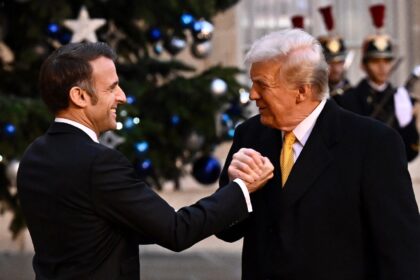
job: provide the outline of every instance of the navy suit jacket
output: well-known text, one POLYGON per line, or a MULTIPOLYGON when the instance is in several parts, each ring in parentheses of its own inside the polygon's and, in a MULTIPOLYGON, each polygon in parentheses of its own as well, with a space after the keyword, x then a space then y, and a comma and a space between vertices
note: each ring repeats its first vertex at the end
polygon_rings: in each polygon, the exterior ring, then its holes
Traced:
POLYGON ((17 179, 18 191, 22 208, 35 249, 33 264, 37 279, 140 279, 139 252, 139 243, 153 242, 175 251, 180 251, 238 221, 248 216, 245 199, 240 188, 234 183, 189 207, 182 208, 177 212, 137 177, 131 163, 119 152, 94 142, 84 132, 73 126, 61 123, 53 123, 47 133, 32 143, 25 153, 21 161, 17 179))
POLYGON ((420 219, 407 166, 403 142, 397 132, 374 120, 354 114, 338 107, 333 101, 327 101, 299 157, 295 163, 283 189, 281 185, 281 176, 279 160, 282 143, 281 131, 261 125, 259 116, 253 117, 238 127, 220 181, 221 186, 228 182, 227 169, 234 153, 243 147, 252 148, 269 157, 275 167, 275 175, 264 188, 250 195, 254 211, 247 219, 217 235, 221 240, 234 241, 243 237, 242 279, 317 280, 358 280, 377 279, 420 280, 420 219))

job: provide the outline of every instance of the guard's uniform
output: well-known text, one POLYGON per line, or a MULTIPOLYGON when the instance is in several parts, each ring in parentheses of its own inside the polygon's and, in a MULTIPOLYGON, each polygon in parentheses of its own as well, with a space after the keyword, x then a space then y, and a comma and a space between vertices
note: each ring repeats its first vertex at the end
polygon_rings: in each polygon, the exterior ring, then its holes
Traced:
MULTIPOLYGON (((404 87, 397 89, 389 83, 384 90, 380 91, 372 87, 369 83, 367 79, 363 79, 358 85, 347 92, 345 94, 340 101, 340 105, 346 109, 365 116, 370 116, 380 121, 385 123, 399 132, 403 139, 405 144, 408 162, 412 160, 418 155, 419 149, 419 137, 415 118, 412 114, 410 121, 409 116, 399 117, 397 110, 401 111, 410 110, 407 106, 407 100, 408 94, 404 87)), ((412 104, 410 98, 408 101, 412 104)))
MULTIPOLYGON (((402 87, 396 88, 388 81, 381 85, 374 84, 368 76, 360 82, 356 87, 349 90, 340 98, 340 105, 344 108, 359 114, 372 117, 386 124, 395 129, 399 132, 405 143, 407 159, 409 161, 413 160, 418 154, 419 150, 419 137, 416 125, 416 119, 413 112, 413 102, 406 88, 402 87)), ((362 51, 362 62, 366 68, 369 62, 374 59, 380 59, 388 61, 388 63, 394 59, 393 46, 389 36, 382 34, 375 34, 367 37, 364 41, 362 51)), ((380 10, 380 14, 383 18, 384 8, 380 5, 371 6, 371 11, 374 18, 374 23, 379 22, 383 23, 383 19, 375 18, 376 15, 374 11, 380 10)), ((383 27, 375 24, 377 28, 383 27)))
MULTIPOLYGON (((343 39, 339 36, 334 34, 334 18, 332 12, 332 6, 330 5, 318 9, 323 19, 327 30, 329 34, 327 35, 320 36, 317 38, 322 46, 324 55, 328 64, 331 66, 332 63, 344 63, 348 54, 347 48, 343 39)), ((340 100, 344 92, 350 89, 351 85, 349 81, 345 76, 346 66, 343 65, 343 71, 339 80, 331 80, 331 75, 329 78, 329 87, 330 97, 339 104, 341 103, 340 100)))

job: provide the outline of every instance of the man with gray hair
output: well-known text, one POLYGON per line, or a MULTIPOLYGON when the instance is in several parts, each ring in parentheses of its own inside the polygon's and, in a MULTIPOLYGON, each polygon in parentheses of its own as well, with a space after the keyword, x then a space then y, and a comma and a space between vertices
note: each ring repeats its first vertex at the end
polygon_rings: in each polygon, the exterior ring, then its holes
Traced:
POLYGON ((249 97, 255 101, 260 113, 237 127, 233 143, 220 179, 220 187, 235 178, 247 179, 244 175, 252 171, 252 155, 257 152, 269 158, 275 167, 274 176, 263 189, 251 195, 254 212, 246 219, 217 235, 230 243, 243 237, 242 279, 291 279, 296 280, 319 279, 327 280, 398 279, 420 279, 420 218, 408 171, 403 142, 396 131, 374 120, 354 114, 339 107, 332 101, 328 99, 328 68, 319 42, 302 30, 294 29, 271 33, 255 42, 246 56, 246 61, 250 66, 250 76, 253 83, 249 97))

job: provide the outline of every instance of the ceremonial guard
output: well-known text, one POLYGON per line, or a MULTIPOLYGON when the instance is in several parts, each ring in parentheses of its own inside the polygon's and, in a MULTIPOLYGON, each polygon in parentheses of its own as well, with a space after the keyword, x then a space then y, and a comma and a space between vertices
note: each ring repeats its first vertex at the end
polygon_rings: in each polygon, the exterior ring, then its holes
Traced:
POLYGON ((350 66, 352 59, 352 53, 348 53, 346 46, 342 37, 335 34, 334 24, 334 20, 332 12, 332 6, 327 6, 319 9, 327 30, 328 31, 328 35, 319 36, 318 39, 322 46, 325 57, 329 67, 329 83, 330 97, 340 104, 340 99, 345 91, 351 88, 350 83, 346 77, 346 69, 350 66))
POLYGON ((416 126, 416 122, 413 110, 413 101, 405 87, 396 88, 390 83, 389 79, 391 74, 395 69, 395 56, 393 50, 393 45, 389 36, 381 32, 383 25, 385 10, 385 6, 381 4, 377 4, 370 7, 373 22, 378 31, 377 34, 368 36, 364 41, 362 47, 362 68, 366 74, 366 78, 362 79, 358 85, 344 94, 340 101, 341 106, 356 113, 374 118, 397 130, 405 142, 407 161, 413 160, 418 155, 419 149, 419 136, 416 126))

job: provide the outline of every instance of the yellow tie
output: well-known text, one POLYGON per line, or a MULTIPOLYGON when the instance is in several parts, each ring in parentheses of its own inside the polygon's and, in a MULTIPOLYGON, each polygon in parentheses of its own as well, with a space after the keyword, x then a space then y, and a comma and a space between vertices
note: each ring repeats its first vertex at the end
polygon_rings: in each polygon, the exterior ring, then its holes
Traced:
POLYGON ((281 152, 280 159, 280 163, 282 178, 282 186, 283 188, 285 184, 293 166, 294 162, 293 151, 292 147, 296 140, 296 138, 293 132, 288 132, 286 133, 285 133, 283 146, 281 152))

